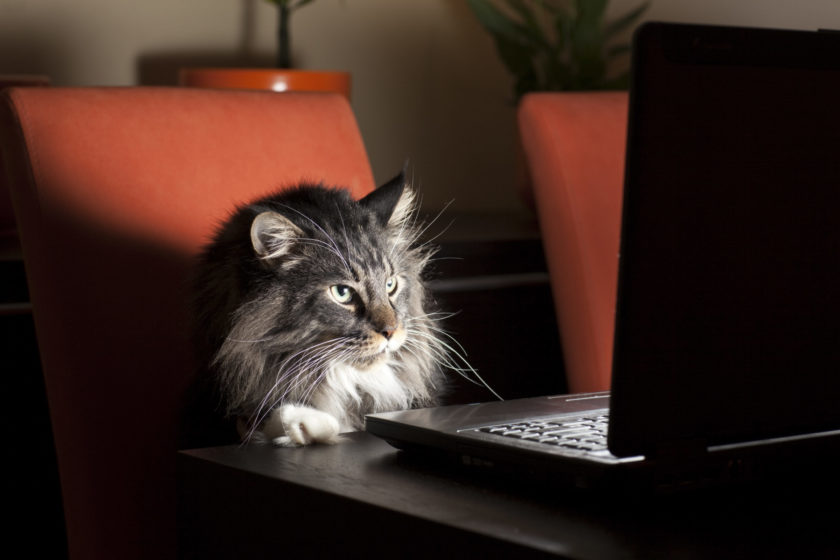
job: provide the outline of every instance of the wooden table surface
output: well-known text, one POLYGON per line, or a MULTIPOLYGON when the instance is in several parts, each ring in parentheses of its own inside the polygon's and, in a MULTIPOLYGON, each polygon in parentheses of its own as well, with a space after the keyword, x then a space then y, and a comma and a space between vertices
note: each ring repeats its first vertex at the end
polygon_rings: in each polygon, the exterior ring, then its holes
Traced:
POLYGON ((800 480, 780 489, 730 489, 667 497, 615 498, 547 491, 502 479, 482 480, 462 470, 413 458, 364 433, 355 433, 339 445, 289 449, 266 446, 232 446, 186 451, 179 453, 180 532, 183 558, 225 557, 274 558, 295 551, 325 558, 340 554, 345 558, 390 556, 396 558, 532 558, 551 557, 604 559, 619 558, 840 558, 840 546, 834 532, 837 525, 836 490, 820 491, 800 480))

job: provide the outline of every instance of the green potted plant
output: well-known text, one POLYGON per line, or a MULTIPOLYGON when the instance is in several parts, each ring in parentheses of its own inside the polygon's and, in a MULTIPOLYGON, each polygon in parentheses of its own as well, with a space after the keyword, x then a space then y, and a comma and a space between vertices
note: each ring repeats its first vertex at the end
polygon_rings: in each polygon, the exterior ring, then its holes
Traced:
MULTIPOLYGON (((615 73, 613 63, 616 58, 629 52, 631 45, 617 41, 620 35, 634 24, 648 7, 647 1, 608 23, 605 16, 608 0, 467 0, 469 6, 480 24, 493 38, 499 57, 513 77, 513 102, 517 104, 524 94, 536 91, 588 91, 627 88, 629 75, 627 71, 615 73)), ((518 143, 516 155, 516 172, 515 187, 526 206, 532 210, 536 207, 522 147, 518 143)))
POLYGON ((630 51, 629 43, 615 43, 618 36, 636 22, 648 6, 647 1, 610 22, 604 21, 608 0, 468 0, 468 4, 481 25, 492 35, 500 58, 514 78, 513 93, 514 101, 518 101, 525 93, 533 91, 588 90, 623 89, 627 87, 628 72, 610 75, 612 60, 630 51))
POLYGON ((245 89, 267 89, 275 91, 328 91, 340 93, 349 99, 350 95, 351 82, 349 73, 337 71, 317 71, 293 69, 291 58, 290 21, 295 11, 313 2, 315 0, 265 0, 277 7, 277 40, 275 68, 186 68, 181 70, 179 80, 180 84, 185 86, 245 89))

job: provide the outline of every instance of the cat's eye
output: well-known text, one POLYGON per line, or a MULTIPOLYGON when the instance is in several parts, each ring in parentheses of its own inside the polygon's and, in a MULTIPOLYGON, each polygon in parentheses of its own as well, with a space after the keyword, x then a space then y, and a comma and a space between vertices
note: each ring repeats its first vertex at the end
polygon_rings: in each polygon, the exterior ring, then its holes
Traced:
POLYGON ((332 298, 337 302, 341 304, 347 304, 351 302, 355 291, 350 287, 345 285, 338 284, 330 286, 329 291, 332 298))
POLYGON ((386 289, 388 294, 391 295, 395 292, 398 286, 397 277, 389 277, 386 281, 386 289))

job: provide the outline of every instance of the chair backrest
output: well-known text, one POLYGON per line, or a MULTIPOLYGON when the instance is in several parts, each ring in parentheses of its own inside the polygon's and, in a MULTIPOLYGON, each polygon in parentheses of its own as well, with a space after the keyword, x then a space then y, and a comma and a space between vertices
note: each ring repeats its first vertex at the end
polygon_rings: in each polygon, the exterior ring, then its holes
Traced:
POLYGON ((627 92, 587 92, 583 93, 537 93, 524 96, 518 112, 519 127, 543 239, 562 344, 569 390, 575 392, 606 390, 610 385, 616 293, 628 102, 627 92))
POLYGON ((187 288, 192 259, 235 205, 304 179, 348 187, 358 197, 373 189, 373 176, 354 116, 346 98, 330 94, 293 94, 177 88, 36 88, 7 90, 0 112, 3 150, 23 249, 56 446, 70 553, 73 558, 164 558, 176 556, 175 461, 178 407, 195 373, 190 338, 187 288))
MULTIPOLYGON (((0 246, 5 249, 9 246, 13 246, 17 249, 18 242, 17 229, 8 188, 6 181, 3 160, 0 156, 0 246)), ((49 85, 49 77, 37 75, 0 75, 0 91, 13 87, 44 87, 49 85)))

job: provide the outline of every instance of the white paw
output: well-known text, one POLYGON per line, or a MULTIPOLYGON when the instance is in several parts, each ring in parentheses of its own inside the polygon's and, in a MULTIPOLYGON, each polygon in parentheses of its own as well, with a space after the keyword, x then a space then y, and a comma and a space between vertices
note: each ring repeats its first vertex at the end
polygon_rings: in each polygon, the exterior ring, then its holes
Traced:
POLYGON ((338 420, 329 414, 310 407, 291 405, 284 405, 274 410, 262 429, 275 445, 289 447, 308 445, 314 443, 337 443, 340 428, 338 420))

